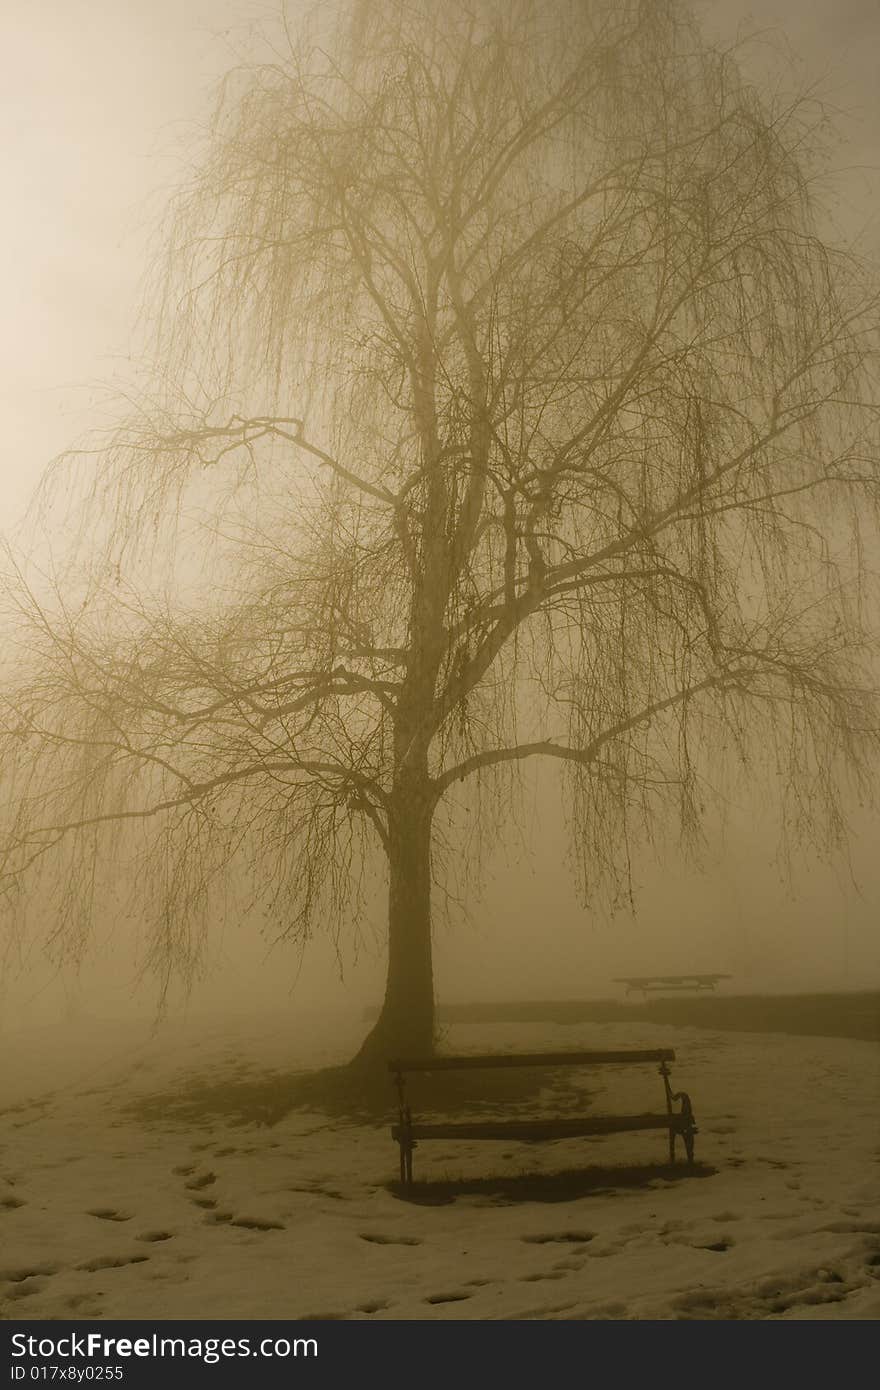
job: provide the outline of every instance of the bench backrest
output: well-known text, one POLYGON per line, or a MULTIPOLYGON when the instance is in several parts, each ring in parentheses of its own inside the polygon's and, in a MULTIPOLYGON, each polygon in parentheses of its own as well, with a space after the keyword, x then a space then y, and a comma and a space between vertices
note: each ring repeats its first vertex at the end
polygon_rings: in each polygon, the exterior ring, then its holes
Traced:
POLYGON ((428 1072, 471 1069, 521 1067, 554 1067, 568 1065, 589 1065, 665 1062, 675 1061, 675 1054, 672 1048, 641 1050, 623 1050, 522 1054, 489 1054, 397 1059, 388 1062, 389 1071, 399 1074, 410 1072, 428 1072))

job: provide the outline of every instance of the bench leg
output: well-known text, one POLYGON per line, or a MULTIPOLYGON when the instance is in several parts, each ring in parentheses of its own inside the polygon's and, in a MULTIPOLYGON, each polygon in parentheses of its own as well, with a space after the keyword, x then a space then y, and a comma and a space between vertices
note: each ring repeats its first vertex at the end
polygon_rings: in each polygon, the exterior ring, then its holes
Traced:
POLYGON ((694 1161, 694 1137, 698 1131, 689 1095, 683 1092, 677 1097, 681 1102, 681 1116, 684 1121, 683 1136, 688 1164, 693 1167, 694 1161))
POLYGON ((407 1138, 405 1131, 399 1139, 399 1168, 400 1182, 402 1186, 410 1186, 412 1182, 412 1154, 415 1144, 407 1138))
POLYGON ((698 1132, 689 1095, 685 1092, 672 1092, 669 1082, 669 1072, 665 1061, 661 1064, 660 1071, 664 1084, 668 1114, 670 1119, 669 1138, 669 1165, 675 1165, 675 1137, 680 1132, 684 1142, 688 1165, 693 1166, 694 1160, 694 1136, 698 1132), (675 1117, 679 1126, 673 1127, 673 1103, 680 1103, 680 1113, 675 1117))
POLYGON ((693 1166, 694 1162, 694 1136, 696 1132, 694 1128, 688 1127, 684 1133, 684 1140, 688 1164, 693 1166))

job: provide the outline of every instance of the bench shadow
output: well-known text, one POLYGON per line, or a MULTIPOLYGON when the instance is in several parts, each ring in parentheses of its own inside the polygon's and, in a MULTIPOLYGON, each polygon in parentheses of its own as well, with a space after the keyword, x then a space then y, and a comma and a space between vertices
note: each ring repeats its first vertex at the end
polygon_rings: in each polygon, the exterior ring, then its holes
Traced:
POLYGON ((461 1196, 481 1196, 500 1206, 531 1201, 551 1203, 571 1201, 589 1195, 610 1195, 621 1189, 646 1188, 713 1176, 719 1170, 709 1165, 697 1163, 691 1166, 682 1163, 677 1165, 659 1164, 594 1166, 551 1173, 505 1175, 449 1180, 415 1180, 409 1188, 396 1181, 387 1184, 388 1190, 399 1199, 417 1205, 448 1205, 461 1196))

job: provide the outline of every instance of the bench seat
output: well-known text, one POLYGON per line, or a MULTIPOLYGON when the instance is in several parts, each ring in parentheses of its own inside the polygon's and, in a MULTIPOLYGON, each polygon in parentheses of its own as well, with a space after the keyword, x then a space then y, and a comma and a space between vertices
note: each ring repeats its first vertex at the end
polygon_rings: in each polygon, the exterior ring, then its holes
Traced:
POLYGON ((499 1053, 485 1054, 442 1055, 413 1059, 395 1059, 388 1062, 388 1070, 395 1074, 418 1072, 429 1073, 449 1071, 520 1068, 550 1068, 564 1066, 581 1066, 645 1064, 650 1062, 669 1063, 675 1061, 675 1051, 670 1048, 653 1049, 624 1049, 569 1052, 546 1052, 526 1054, 499 1053))
MULTIPOLYGON (((406 1131, 413 1140, 434 1139, 517 1140, 523 1142, 538 1142, 546 1140, 587 1137, 621 1132, 672 1128, 683 1133, 687 1123, 681 1115, 643 1114, 630 1116, 605 1115, 575 1119, 519 1120, 504 1121, 412 1123, 406 1131)), ((405 1136, 403 1127, 394 1124, 391 1137, 398 1142, 405 1136)))

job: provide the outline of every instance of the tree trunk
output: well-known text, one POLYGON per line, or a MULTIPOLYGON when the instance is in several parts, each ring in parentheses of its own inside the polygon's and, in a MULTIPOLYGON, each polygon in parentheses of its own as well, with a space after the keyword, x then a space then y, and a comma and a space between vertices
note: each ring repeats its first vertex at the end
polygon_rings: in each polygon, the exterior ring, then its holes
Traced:
POLYGON ((388 964, 385 996, 380 1015, 354 1061, 358 1064, 381 1065, 394 1056, 431 1055, 434 1043, 434 1002, 431 925, 431 830, 433 806, 426 777, 399 788, 391 814, 389 828, 389 871, 388 964))

